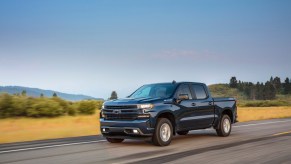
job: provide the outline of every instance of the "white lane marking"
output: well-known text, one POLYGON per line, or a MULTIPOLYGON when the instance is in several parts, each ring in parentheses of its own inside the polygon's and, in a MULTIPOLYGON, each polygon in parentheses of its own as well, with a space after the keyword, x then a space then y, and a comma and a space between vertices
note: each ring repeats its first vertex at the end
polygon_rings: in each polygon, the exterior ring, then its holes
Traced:
POLYGON ((232 126, 235 127, 242 127, 253 126, 260 125, 271 124, 278 123, 287 122, 291 122, 291 120, 286 120, 282 121, 278 121, 268 122, 260 123, 252 124, 240 125, 232 126))
POLYGON ((0 154, 14 152, 25 151, 30 150, 34 150, 47 148, 60 147, 66 146, 77 145, 84 144, 95 143, 104 142, 107 140, 99 140, 97 141, 88 141, 84 142, 72 143, 64 144, 52 145, 44 146, 34 147, 19 149, 10 150, 4 151, 0 151, 0 154))
MULTIPOLYGON (((10 150, 4 151, 0 151, 0 154, 12 152, 16 152, 30 150, 34 150, 47 148, 60 147, 74 145, 79 145, 83 144, 94 143, 104 142, 107 140, 100 140, 98 141, 89 141, 85 142, 71 143, 67 144, 51 145, 47 146, 35 147, 19 149, 10 150)), ((261 125, 270 124, 286 122, 291 122, 291 118, 290 120, 278 121, 266 122, 262 123, 250 124, 242 125, 232 126, 235 127, 241 127, 252 126, 261 125)), ((211 129, 204 129, 207 130, 213 130, 211 129)), ((195 130, 198 131, 200 130, 195 130)), ((202 129, 201 131, 203 131, 202 129)))

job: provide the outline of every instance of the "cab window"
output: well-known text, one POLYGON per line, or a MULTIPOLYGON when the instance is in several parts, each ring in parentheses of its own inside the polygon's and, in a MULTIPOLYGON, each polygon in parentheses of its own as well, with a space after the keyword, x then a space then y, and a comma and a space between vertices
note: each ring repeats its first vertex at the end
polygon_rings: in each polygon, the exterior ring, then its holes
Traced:
POLYGON ((192 84, 192 91, 193 89, 195 96, 196 94, 196 99, 206 99, 207 97, 207 95, 203 86, 202 85, 192 84))
POLYGON ((192 100, 192 96, 190 90, 189 85, 185 84, 181 84, 183 85, 180 85, 176 93, 176 97, 177 97, 181 94, 188 94, 190 100, 191 98, 192 100))

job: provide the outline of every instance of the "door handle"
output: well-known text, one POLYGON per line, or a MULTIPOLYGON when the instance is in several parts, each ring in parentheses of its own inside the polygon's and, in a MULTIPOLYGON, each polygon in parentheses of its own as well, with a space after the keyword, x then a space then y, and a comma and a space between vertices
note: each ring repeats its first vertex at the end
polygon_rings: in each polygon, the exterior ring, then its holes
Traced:
POLYGON ((196 106, 196 103, 193 103, 190 105, 195 106, 196 106))

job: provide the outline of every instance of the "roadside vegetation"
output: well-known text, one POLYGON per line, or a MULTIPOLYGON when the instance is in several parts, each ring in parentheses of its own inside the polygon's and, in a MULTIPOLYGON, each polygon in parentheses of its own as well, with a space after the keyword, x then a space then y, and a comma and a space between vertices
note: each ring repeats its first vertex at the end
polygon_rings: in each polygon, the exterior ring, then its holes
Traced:
POLYGON ((279 77, 274 77, 276 78, 271 77, 270 80, 265 82, 266 83, 258 82, 255 85, 251 82, 244 82, 235 78, 237 77, 232 77, 229 84, 217 84, 209 85, 209 88, 213 97, 235 97, 237 101, 237 105, 241 107, 268 107, 287 106, 291 106, 291 83, 288 77, 282 83, 279 77))
POLYGON ((37 98, 33 97, 29 97, 24 94, 18 95, 11 95, 4 93, 0 95, 0 118, 23 117, 27 117, 40 118, 47 117, 47 118, 63 116, 89 115, 94 114, 96 110, 101 108, 103 102, 94 100, 86 100, 74 102, 64 100, 60 98, 55 95, 51 98, 43 97, 42 96, 37 98))

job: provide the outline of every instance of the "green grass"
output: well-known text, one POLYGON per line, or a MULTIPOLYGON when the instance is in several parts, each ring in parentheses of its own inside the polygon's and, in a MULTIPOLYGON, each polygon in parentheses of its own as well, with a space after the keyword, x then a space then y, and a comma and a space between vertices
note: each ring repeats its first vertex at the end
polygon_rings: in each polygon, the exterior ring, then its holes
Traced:
POLYGON ((291 106, 291 102, 290 101, 280 100, 250 100, 248 101, 242 101, 238 103, 238 106, 243 107, 270 107, 287 106, 291 106))

